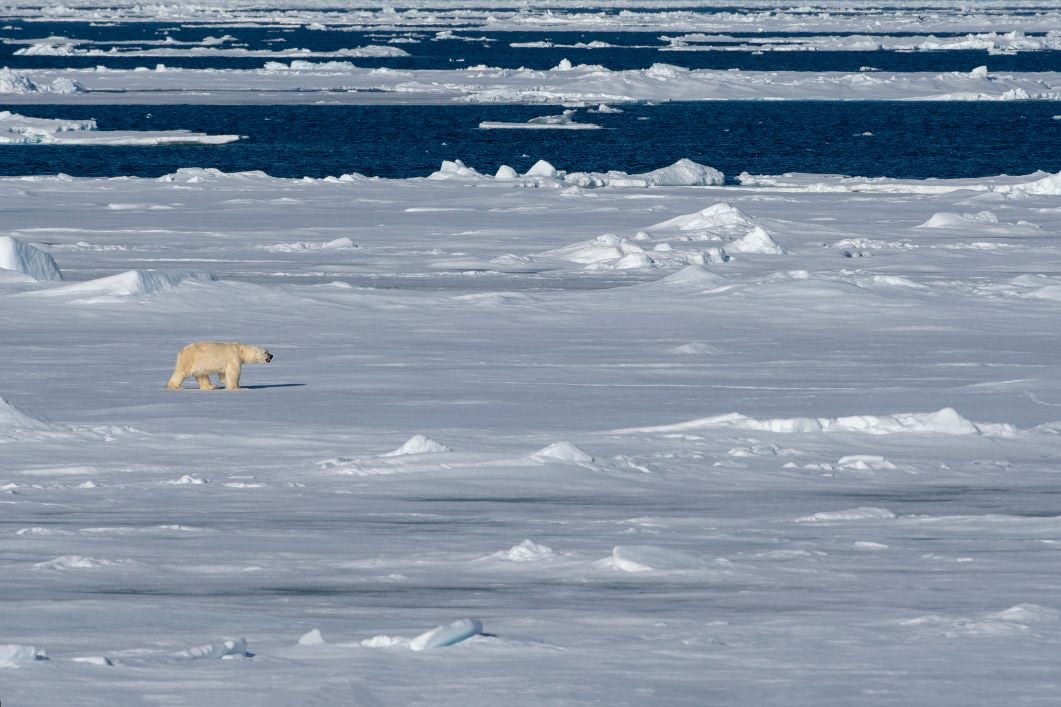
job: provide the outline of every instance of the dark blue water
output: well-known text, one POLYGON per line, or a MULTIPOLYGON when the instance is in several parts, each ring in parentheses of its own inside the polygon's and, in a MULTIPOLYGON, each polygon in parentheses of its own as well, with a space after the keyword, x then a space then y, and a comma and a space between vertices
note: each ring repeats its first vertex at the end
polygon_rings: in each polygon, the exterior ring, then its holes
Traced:
MULTIPOLYGON (((1028 52, 1011 55, 989 55, 986 51, 958 50, 924 52, 894 52, 794 51, 754 53, 725 51, 674 52, 658 50, 669 43, 659 40, 662 35, 681 35, 677 32, 484 32, 471 30, 454 33, 463 38, 484 38, 491 41, 465 41, 458 39, 437 39, 434 32, 412 31, 420 43, 392 45, 411 53, 411 57, 348 59, 359 67, 374 68, 382 66, 400 69, 449 69, 480 64, 508 68, 549 69, 565 58, 577 64, 599 64, 613 70, 644 69, 659 61, 693 69, 721 69, 817 71, 856 71, 867 65, 886 71, 967 71, 985 63, 993 71, 1061 71, 1061 51, 1028 52), (596 40, 619 46, 605 49, 539 48, 511 47, 511 43, 548 41, 557 44, 587 43, 596 40)), ((395 32, 345 32, 273 27, 176 26, 172 23, 127 23, 114 26, 96 26, 82 22, 13 22, 6 25, 22 29, 0 30, 0 38, 39 39, 52 35, 103 42, 128 41, 156 41, 169 36, 176 40, 197 42, 209 36, 233 35, 239 46, 255 50, 308 49, 325 52, 369 45, 386 45, 388 39, 403 34, 395 32)), ((0 64, 16 68, 85 68, 99 65, 111 68, 132 68, 163 63, 172 67, 253 69, 262 67, 267 57, 229 57, 15 56, 13 52, 26 45, 0 44, 0 64)), ((763 37, 756 33, 728 33, 738 37, 763 37)), ((81 45, 106 51, 114 45, 81 45)), ((797 33, 776 33, 769 36, 801 36, 797 33)), ((122 51, 139 45, 117 45, 122 51)))
POLYGON ((505 163, 522 171, 542 157, 561 169, 646 171, 685 157, 719 168, 731 177, 743 171, 767 175, 793 171, 905 178, 968 177, 1061 170, 1061 130, 1053 116, 1061 113, 1061 102, 970 103, 962 102, 747 102, 739 101, 625 106, 623 115, 598 115, 580 111, 577 120, 600 124, 606 129, 591 131, 478 130, 482 120, 519 122, 560 110, 541 106, 199 106, 17 106, 17 112, 38 117, 96 118, 101 130, 154 130, 186 128, 200 132, 247 135, 247 140, 220 146, 110 147, 0 146, 0 175, 65 173, 80 176, 159 176, 183 167, 214 167, 226 171, 261 170, 278 177, 324 176, 352 172, 395 178, 426 176, 445 159, 458 159, 485 172, 505 163))

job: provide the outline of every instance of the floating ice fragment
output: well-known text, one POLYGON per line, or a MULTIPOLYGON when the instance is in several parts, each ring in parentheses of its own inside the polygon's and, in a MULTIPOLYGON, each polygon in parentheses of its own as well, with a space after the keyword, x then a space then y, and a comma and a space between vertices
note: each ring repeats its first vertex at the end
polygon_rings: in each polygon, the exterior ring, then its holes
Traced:
POLYGON ((436 627, 418 636, 410 641, 410 649, 414 651, 421 651, 436 648, 450 646, 482 633, 483 627, 479 619, 467 618, 455 621, 449 624, 436 627))
POLYGON ((383 457, 392 457, 410 455, 433 453, 442 453, 451 452, 452 450, 444 444, 430 438, 422 434, 416 434, 397 449, 391 452, 379 455, 383 457))

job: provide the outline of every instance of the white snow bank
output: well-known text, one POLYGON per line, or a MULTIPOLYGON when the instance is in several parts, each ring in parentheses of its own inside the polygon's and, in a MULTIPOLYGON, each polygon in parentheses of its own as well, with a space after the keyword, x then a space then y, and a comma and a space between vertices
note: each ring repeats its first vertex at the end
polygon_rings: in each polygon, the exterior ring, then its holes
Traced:
POLYGON ((925 222, 920 224, 919 228, 961 228, 981 224, 999 224, 999 219, 994 212, 986 210, 981 212, 971 213, 937 212, 925 222))
POLYGON ((172 273, 150 270, 131 270, 123 273, 78 283, 54 287, 49 289, 30 293, 35 296, 69 296, 83 303, 101 303, 134 299, 158 293, 178 286, 186 282, 205 282, 217 280, 215 276, 209 273, 194 271, 172 273))
POLYGON ((409 645, 412 651, 421 651, 436 648, 450 646, 482 633, 483 629, 482 623, 477 619, 467 618, 455 621, 449 624, 436 627, 412 639, 409 645))
POLYGON ((59 119, 46 119, 29 117, 3 110, 0 114, 0 145, 28 144, 117 146, 123 145, 222 144, 240 140, 240 135, 212 135, 184 130, 162 131, 99 131, 94 120, 75 121, 59 119))
POLYGON ((657 571, 682 571, 699 569, 703 567, 703 562, 699 559, 683 552, 652 545, 620 545, 613 548, 612 555, 603 563, 625 572, 638 573, 657 571))
POLYGON ((675 231, 688 233, 693 236, 705 240, 742 235, 758 225, 758 222, 739 209, 725 202, 719 202, 694 213, 681 215, 647 227, 643 230, 650 232, 660 232, 675 231))
POLYGON ((964 190, 1008 194, 1061 195, 1061 172, 1054 174, 1039 171, 1031 174, 1014 176, 1004 175, 976 178, 941 179, 937 178, 917 179, 901 179, 885 177, 863 177, 832 174, 788 173, 777 175, 754 175, 744 171, 736 179, 742 186, 768 187, 783 191, 830 193, 874 192, 882 193, 943 194, 964 190))
POLYGON ((590 455, 572 443, 567 441, 559 441, 548 446, 530 455, 532 459, 543 462, 554 461, 560 461, 572 463, 592 463, 595 459, 590 455))
POLYGON ((382 457, 391 457, 422 454, 433 453, 442 453, 451 452, 452 450, 444 444, 428 437, 422 434, 416 434, 394 451, 379 455, 382 457))
POLYGON ((56 426, 27 414, 8 402, 0 395, 0 440, 7 436, 27 431, 50 431, 55 430, 56 426))
POLYGON ((451 161, 447 160, 443 161, 439 170, 429 175, 426 179, 439 180, 476 180, 487 179, 488 177, 480 173, 473 168, 466 166, 460 159, 451 161))
POLYGON ((712 167, 683 158, 669 166, 638 174, 628 174, 622 171, 594 172, 572 172, 563 177, 566 184, 586 188, 591 188, 608 186, 618 188, 642 188, 658 186, 715 186, 724 184, 725 178, 722 172, 712 167))
POLYGON ((86 89, 78 82, 63 76, 54 80, 51 84, 45 85, 37 84, 24 74, 16 72, 5 67, 0 70, 0 94, 16 94, 21 95, 38 93, 67 94, 83 93, 86 89))
POLYGON ((518 123, 499 121, 481 121, 478 127, 482 129, 559 129, 574 130, 601 129, 600 125, 589 123, 578 123, 574 121, 575 110, 569 109, 558 115, 549 115, 532 118, 524 123, 518 123))
POLYGON ((840 458, 837 462, 837 466, 843 469, 860 471, 881 470, 893 470, 898 468, 894 463, 879 455, 848 455, 840 458))
POLYGON ((765 419, 755 419, 736 413, 708 417, 677 424, 650 427, 619 429, 615 433, 648 432, 675 432, 700 429, 723 428, 749 430, 787 434, 794 433, 835 432, 857 432, 876 435, 904 433, 920 434, 1008 436, 1015 433, 1015 428, 1009 424, 975 423, 962 416, 952 408, 945 408, 938 411, 929 413, 901 413, 883 416, 863 415, 834 418, 811 418, 805 417, 765 419))
POLYGON ((22 644, 0 644, 0 668, 16 667, 19 663, 32 661, 49 660, 45 650, 39 649, 34 646, 22 644))
POLYGON ((208 182, 237 182, 241 181, 246 182, 272 180, 273 178, 265 172, 258 170, 253 170, 238 172, 224 172, 215 168, 179 168, 176 172, 157 177, 158 182, 171 182, 192 184, 208 182))
POLYGON ((73 569, 77 570, 84 569, 97 569, 115 565, 116 563, 112 561, 79 555, 63 555, 47 561, 35 563, 34 567, 42 569, 67 570, 73 569))
POLYGON ((492 557, 506 560, 514 562, 534 562, 554 559, 558 557, 558 553, 551 548, 545 545, 537 543, 529 539, 525 539, 520 543, 514 546, 507 551, 495 553, 492 557))
POLYGON ((58 281, 63 279, 61 272, 51 255, 31 245, 9 236, 0 236, 0 269, 12 270, 23 273, 39 281, 58 281))
POLYGON ((796 522, 806 523, 868 520, 887 519, 896 519, 896 514, 887 509, 876 507, 859 507, 838 511, 820 512, 796 519, 796 522))
POLYGON ((185 658, 197 660, 214 660, 245 656, 247 652, 247 641, 244 637, 239 639, 207 644, 176 652, 173 656, 179 658, 185 658))

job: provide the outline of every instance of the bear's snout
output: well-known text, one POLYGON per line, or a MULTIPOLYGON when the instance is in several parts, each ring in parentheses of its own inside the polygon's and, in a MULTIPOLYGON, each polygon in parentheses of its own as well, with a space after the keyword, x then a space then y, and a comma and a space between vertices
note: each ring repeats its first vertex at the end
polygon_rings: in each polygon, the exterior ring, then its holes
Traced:
POLYGON ((265 361, 266 363, 270 362, 273 358, 273 356, 270 352, 266 352, 265 355, 265 361))

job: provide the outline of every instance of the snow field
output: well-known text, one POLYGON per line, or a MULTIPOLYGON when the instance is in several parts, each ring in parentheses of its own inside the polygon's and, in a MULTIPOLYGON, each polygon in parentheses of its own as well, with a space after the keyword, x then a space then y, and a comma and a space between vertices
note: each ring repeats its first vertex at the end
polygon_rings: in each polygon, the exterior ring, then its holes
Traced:
POLYGON ((72 692, 105 703, 500 704, 516 693, 529 703, 691 704, 1009 703, 1051 704, 1061 596, 1052 570, 1061 535, 1054 493, 1061 399, 1056 340, 1060 213, 1042 174, 956 183, 887 182, 871 193, 833 177, 758 176, 761 186, 573 186, 552 176, 518 179, 298 180, 190 169, 166 179, 0 178, 8 235, 53 257, 64 281, 0 280, 0 352, 10 373, 0 387, 0 566, 11 611, 0 640, 0 688, 16 704, 57 704, 72 692), (278 356, 270 366, 246 368, 240 395, 164 391, 176 351, 190 340, 214 338, 262 343, 278 356), (782 249, 690 264, 687 256, 741 240, 758 227, 782 249), (920 228, 936 215, 986 212, 998 218, 946 228, 920 228), (651 257, 653 267, 586 269, 633 256, 651 257))

